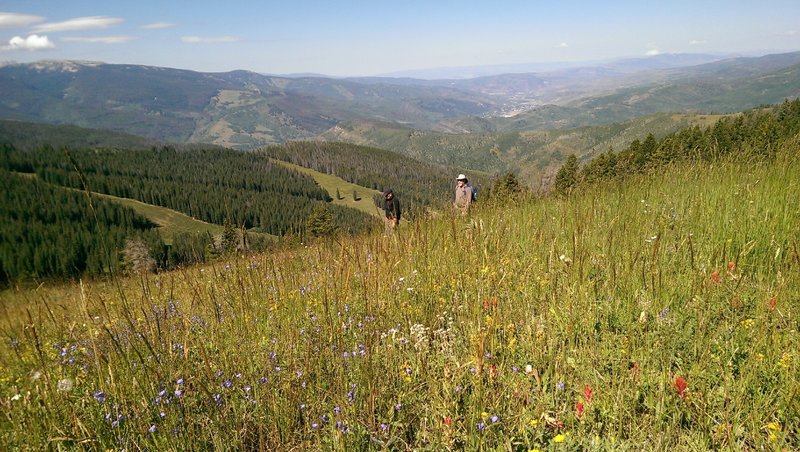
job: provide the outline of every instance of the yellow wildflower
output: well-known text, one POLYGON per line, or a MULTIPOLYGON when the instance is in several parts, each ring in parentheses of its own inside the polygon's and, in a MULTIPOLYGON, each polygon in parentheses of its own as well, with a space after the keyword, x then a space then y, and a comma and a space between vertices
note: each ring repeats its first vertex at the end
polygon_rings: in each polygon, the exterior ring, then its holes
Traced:
POLYGON ((561 443, 565 441, 566 439, 566 434, 558 434, 553 438, 553 442, 557 443, 561 443))

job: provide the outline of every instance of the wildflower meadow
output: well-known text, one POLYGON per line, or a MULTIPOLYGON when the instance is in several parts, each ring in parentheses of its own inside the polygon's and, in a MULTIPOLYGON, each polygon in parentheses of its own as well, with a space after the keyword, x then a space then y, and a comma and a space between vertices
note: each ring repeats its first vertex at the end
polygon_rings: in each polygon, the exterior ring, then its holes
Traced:
POLYGON ((479 203, 468 216, 442 214, 402 225, 390 238, 377 233, 308 243, 302 247, 244 256, 160 274, 3 291, 0 356, 0 444, 4 450, 710 450, 800 450, 800 322, 800 164, 793 153, 765 161, 682 164, 651 174, 591 187, 562 197, 521 197, 502 204, 479 203))

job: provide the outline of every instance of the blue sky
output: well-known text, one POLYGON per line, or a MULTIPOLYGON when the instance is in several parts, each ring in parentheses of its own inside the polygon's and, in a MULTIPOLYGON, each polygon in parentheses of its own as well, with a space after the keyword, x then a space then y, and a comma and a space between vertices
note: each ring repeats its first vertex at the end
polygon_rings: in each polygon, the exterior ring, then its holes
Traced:
POLYGON ((117 1, 70 1, 4 0, 0 5, 0 61, 28 62, 46 59, 68 59, 152 65, 212 72, 242 69, 274 74, 317 73, 338 76, 374 75, 430 68, 601 60, 669 53, 734 53, 747 55, 800 50, 800 0, 725 1, 678 0, 658 2, 634 1, 595 2, 585 1, 470 1, 301 0, 274 2, 151 0, 117 1))

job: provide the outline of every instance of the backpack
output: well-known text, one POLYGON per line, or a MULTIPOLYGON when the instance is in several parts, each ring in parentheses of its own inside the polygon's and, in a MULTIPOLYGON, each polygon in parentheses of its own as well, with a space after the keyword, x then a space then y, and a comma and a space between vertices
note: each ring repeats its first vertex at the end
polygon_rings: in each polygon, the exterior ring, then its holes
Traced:
POLYGON ((477 187, 471 186, 472 192, 472 202, 473 202, 477 201, 478 195, 477 187))

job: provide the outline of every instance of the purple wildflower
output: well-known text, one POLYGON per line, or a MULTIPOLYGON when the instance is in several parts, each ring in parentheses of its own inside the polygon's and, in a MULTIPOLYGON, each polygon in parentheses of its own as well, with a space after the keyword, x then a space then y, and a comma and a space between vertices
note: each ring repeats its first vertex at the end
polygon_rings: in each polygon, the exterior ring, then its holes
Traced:
POLYGON ((155 433, 157 430, 156 426, 153 423, 148 430, 151 433, 155 433))
POLYGON ((483 431, 485 429, 486 425, 484 422, 480 422, 476 424, 479 431, 483 431))
POLYGON ((104 403, 105 399, 106 399, 106 395, 103 391, 99 390, 93 394, 93 396, 97 402, 101 404, 104 403))

